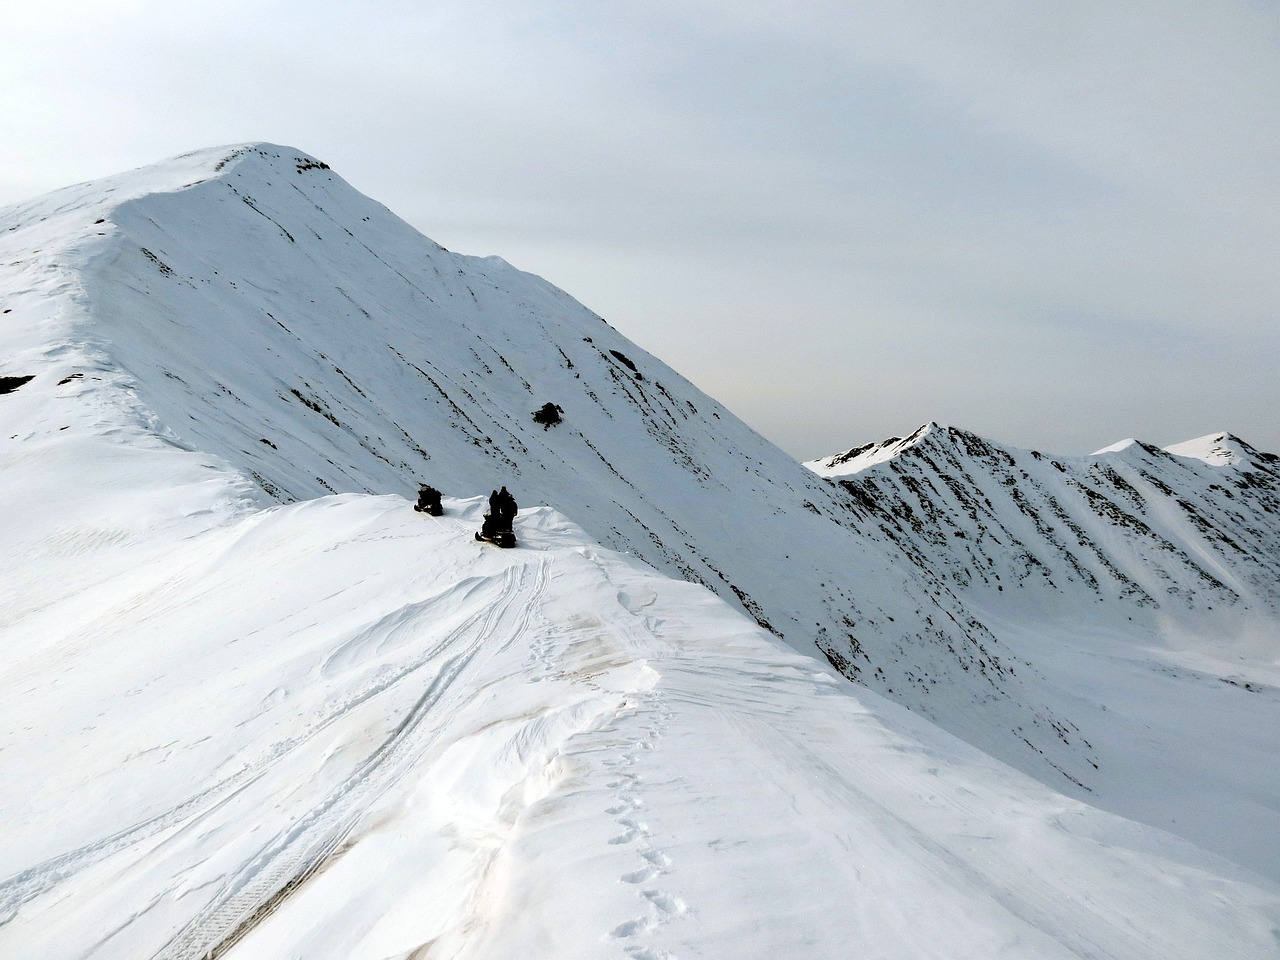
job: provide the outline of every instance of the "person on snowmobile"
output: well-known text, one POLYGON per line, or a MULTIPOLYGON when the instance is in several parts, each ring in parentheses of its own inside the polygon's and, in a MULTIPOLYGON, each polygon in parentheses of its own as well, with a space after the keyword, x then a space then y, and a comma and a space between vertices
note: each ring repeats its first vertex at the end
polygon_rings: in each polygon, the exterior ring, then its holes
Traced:
POLYGON ((422 484, 418 494, 418 500, 414 507, 415 511, 427 513, 428 515, 437 517, 443 515, 443 509, 441 501, 441 492, 430 485, 422 484))
POLYGON ((512 525, 518 509, 515 499, 503 486, 500 491, 492 491, 489 500, 489 510, 484 517, 481 530, 475 535, 477 540, 488 541, 499 546, 510 547, 516 545, 512 525))

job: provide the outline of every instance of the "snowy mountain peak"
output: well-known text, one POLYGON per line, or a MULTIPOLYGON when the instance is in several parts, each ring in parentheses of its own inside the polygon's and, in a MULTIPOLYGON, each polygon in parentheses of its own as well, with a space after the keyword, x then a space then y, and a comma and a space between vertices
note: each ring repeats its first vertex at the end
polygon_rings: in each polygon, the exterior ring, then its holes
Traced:
POLYGON ((865 946, 884 955, 1188 956, 1272 955, 1280 895, 1235 864, 1280 877, 1280 811, 1256 799, 1280 794, 1274 751, 1280 496, 1278 459, 1222 434, 1189 455, 1136 443, 1103 457, 1053 458, 935 422, 804 468, 561 290, 504 262, 449 253, 299 150, 251 143, 199 152, 0 210, 0 490, 10 505, 0 559, 0 710, 0 815, 0 953, 22 956, 511 956, 534 945, 548 956, 786 955, 841 956, 865 946), (488 491, 503 484, 519 499, 518 550, 500 551, 474 541, 488 491), (444 491, 445 517, 425 518, 406 501, 424 481, 444 491), (1213 853, 1098 809, 1170 830, 1213 853))
POLYGON ((1134 438, 1126 438, 1101 448, 1095 451, 1091 456, 1101 456, 1113 453, 1120 453, 1133 447, 1138 445, 1139 441, 1134 438))
MULTIPOLYGON (((21 321, 4 329, 19 371, 37 377, 20 392, 38 406, 13 434, 56 444, 78 431, 194 453, 233 472, 263 507, 337 493, 412 494, 421 482, 463 499, 506 485, 521 503, 554 506, 606 547, 630 551, 666 574, 701 584, 787 642, 1041 776, 1083 784, 1093 768, 1087 746, 1060 739, 1067 722, 1050 714, 982 623, 905 559, 900 546, 863 526, 864 507, 763 439, 716 402, 560 290, 497 259, 449 253, 301 152, 260 144, 198 153, 25 204, 21 227, 0 235, 12 251, 0 290, 21 321), (28 302, 21 273, 35 269, 49 278, 28 302), (54 304, 56 320, 33 322, 54 304), (555 422, 534 420, 550 404, 555 422), (857 569, 860 598, 847 579, 857 569)), ((945 428, 928 423, 903 443, 922 444, 945 428)))
POLYGON ((70 186, 31 201, 20 202, 0 210, 8 231, 16 231, 87 212, 105 216, 119 206, 149 195, 177 192, 211 180, 225 180, 232 177, 256 179, 261 182, 274 175, 311 173, 331 180, 335 176, 325 163, 299 150, 267 143, 246 143, 197 150, 127 172, 70 186))
POLYGON ((1258 451, 1237 437, 1227 432, 1218 432, 1165 447, 1164 451, 1175 456, 1192 458, 1212 466, 1226 466, 1247 463, 1258 456, 1258 451))
POLYGON ((1073 604, 1078 593, 1092 600, 1114 599, 1154 608, 1232 604, 1280 607, 1280 527, 1275 518, 1280 502, 1280 475, 1273 458, 1224 433, 1164 450, 1130 439, 1086 457, 1060 458, 1009 448, 956 428, 931 426, 905 441, 896 438, 811 464, 873 510, 883 530, 896 540, 912 542, 911 554, 924 571, 943 572, 957 588, 1002 592, 1011 586, 1044 592, 1041 604, 1073 604), (1246 462, 1254 467, 1231 481, 1232 493, 1207 466, 1246 462))
POLYGON ((1131 460, 1135 462, 1152 461, 1160 462, 1166 458, 1166 453, 1154 445, 1138 439, 1128 438, 1096 451, 1089 456, 1112 460, 1131 460))
POLYGON ((940 424, 936 421, 929 421, 905 437, 890 437, 884 440, 860 445, 842 453, 808 462, 804 465, 819 475, 828 477, 854 474, 876 464, 885 462, 929 438, 944 434, 951 429, 940 424))

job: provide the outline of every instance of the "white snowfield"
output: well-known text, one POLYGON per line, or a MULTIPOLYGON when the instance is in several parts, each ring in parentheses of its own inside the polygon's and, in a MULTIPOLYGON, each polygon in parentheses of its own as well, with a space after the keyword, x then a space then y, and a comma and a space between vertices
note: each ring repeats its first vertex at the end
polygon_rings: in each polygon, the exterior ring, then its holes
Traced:
MULTIPOLYGON (((574 420, 548 431, 524 422, 549 379, 506 399, 474 371, 503 366, 487 355, 464 372, 444 360, 472 349, 441 331, 436 341, 461 446, 444 430, 392 439, 352 428, 411 418, 358 413, 371 379, 342 407, 319 387, 322 364, 304 385, 292 355, 271 337, 191 340, 183 325, 220 318, 171 266, 153 299, 192 311, 148 310, 147 277, 118 265, 138 253, 112 236, 119 202, 218 176, 283 151, 289 177, 320 170, 295 150, 213 150, 0 212, 0 377, 29 377, 0 398, 0 958, 450 959, 455 958, 1247 958, 1280 957, 1280 885, 1233 851, 1263 813, 1223 828, 1223 842, 1125 819, 1027 776, 784 642, 712 593, 608 548, 558 510, 523 499, 514 551, 475 542, 491 476, 467 465, 468 431, 503 424, 530 455, 522 474, 534 490, 540 455, 562 488, 606 457, 550 459, 574 420), (348 470, 364 487, 409 488, 397 455, 430 441, 430 469, 467 495, 445 497, 445 517, 427 518, 396 493, 316 494, 348 470), (212 400, 188 384, 215 367, 244 377, 212 400), (281 382, 263 392, 245 346, 271 351, 281 382), (327 440, 318 406, 345 425, 338 441, 327 440), (278 505, 262 491, 297 485, 278 505)), ((772 454, 711 401, 687 394, 725 423, 698 435, 676 427, 656 438, 696 489, 622 459, 649 428, 619 428, 618 453, 586 434, 654 495, 698 506, 717 484, 748 502, 752 484, 773 496, 786 549, 830 526, 844 488, 791 478, 808 528, 793 518, 772 454), (727 436, 750 481, 728 478, 727 436)), ((1034 604, 982 607, 1022 657, 1044 656, 1015 692, 1095 725, 1115 706, 1130 730, 1152 716, 1151 654, 1082 652, 1077 635, 1050 654, 1028 637, 1034 604), (1124 666, 1111 688, 1082 691, 1079 678, 1104 658, 1124 666)), ((1167 695, 1193 690, 1193 718, 1206 719, 1227 694, 1239 700, 1222 731, 1226 760, 1262 759, 1276 729, 1240 729, 1278 699, 1262 677, 1272 649, 1259 639, 1235 685, 1171 678, 1167 695)), ((1198 824, 1226 792, 1275 811, 1270 769, 1225 777, 1198 741, 1174 759, 1209 778, 1200 804, 1166 783, 1198 824)), ((840 547, 871 571, 849 570, 847 589, 879 611, 924 601, 927 590, 889 596, 911 577, 871 547, 840 547)), ((1125 795, 1120 764, 1150 747, 1105 740, 1095 788, 1156 822, 1150 778, 1125 795)), ((621 479, 587 507, 631 511, 640 528, 663 517, 621 479)), ((960 692, 940 712, 973 704, 963 730, 971 741, 1014 716, 960 692)), ((674 551, 692 565, 716 554, 714 517, 674 551)), ((599 359, 582 354, 561 374, 604 396, 599 359)), ((613 334, 602 335, 628 356, 657 374, 682 402, 689 388, 613 334)), ((163 234, 181 226, 144 202, 119 213, 163 234)), ((624 406, 605 398, 595 414, 566 402, 571 417, 627 422, 624 406)), ((361 358, 343 354, 327 363, 355 381, 361 358)), ((1239 587, 1255 569, 1242 560, 1222 576, 1239 587)), ((266 218, 267 202, 234 200, 235 211, 266 218)), ((797 575, 825 568, 797 557, 797 575)), ((799 595, 778 589, 771 610, 799 595)))
MULTIPOLYGON (((448 500, 445 518, 426 518, 397 496, 340 495, 267 510, 227 510, 204 489, 228 486, 184 462, 172 505, 197 515, 184 525, 154 508, 151 489, 100 495, 79 536, 48 535, 41 570, 53 581, 94 574, 62 598, 32 581, 32 611, 6 627, 0 801, 7 825, 0 848, 0 955, 19 957, 684 957, 1258 957, 1275 955, 1280 899, 1274 887, 1176 838, 1094 810, 1028 779, 780 643, 700 587, 664 578, 635 561, 593 545, 581 530, 545 507, 521 512, 518 550, 500 551, 473 541, 484 502, 448 500)), ((146 453, 137 466, 152 476, 190 455, 146 453)), ((79 484, 44 492, 51 507, 70 506, 79 484)))

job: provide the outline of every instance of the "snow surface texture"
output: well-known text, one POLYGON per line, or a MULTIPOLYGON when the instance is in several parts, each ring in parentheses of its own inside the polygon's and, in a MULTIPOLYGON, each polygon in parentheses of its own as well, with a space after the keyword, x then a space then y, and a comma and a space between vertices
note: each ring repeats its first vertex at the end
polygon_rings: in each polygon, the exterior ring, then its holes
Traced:
MULTIPOLYGON (((987 550, 986 580, 963 572, 885 502, 811 474, 561 292, 500 262, 447 253, 297 150, 257 145, 199 153, 0 211, 0 448, 0 487, 8 509, 0 571, 0 816, 0 955, 54 957, 847 957, 1252 957, 1280 955, 1274 835, 1254 835, 1261 854, 1236 849, 1273 811, 1274 630, 1250 648, 1206 644, 1228 620, 1274 626, 1274 596, 1256 575, 1276 554, 1216 561, 1224 546, 1144 522, 1193 561, 1101 531, 1091 535, 1151 604, 1098 576, 1099 590, 1054 553, 1048 574, 1018 578, 1023 552, 987 550), (1176 709, 1142 701, 1161 675, 1201 721, 1231 698, 1217 745, 1106 737, 1113 709, 1134 729, 1176 709), (1174 748, 1173 769, 1203 775, 1173 813, 1158 808, 1156 782, 1128 789, 1124 766, 1152 746, 1174 748), (523 502, 515 552, 475 544, 484 493, 505 482, 523 502), (406 499, 425 480, 446 491, 444 519, 416 515, 406 499), (1199 835, 1222 800, 1252 802, 1215 837, 1199 835), (1126 668, 1108 687, 1084 683, 1102 661, 1126 668), (531 415, 549 401, 563 408, 563 423, 540 426, 531 415), (1162 825, 1163 831, 1101 812, 1080 797, 1162 825), (837 677, 828 662, 918 713, 837 677), (1082 608, 1103 630, 1067 629, 1082 608), (1230 652, 1237 673, 1212 677, 1230 652), (1192 625, 1172 649, 1173 623, 1192 625)), ((1212 445, 1254 464, 1257 453, 1224 437, 1212 445)))

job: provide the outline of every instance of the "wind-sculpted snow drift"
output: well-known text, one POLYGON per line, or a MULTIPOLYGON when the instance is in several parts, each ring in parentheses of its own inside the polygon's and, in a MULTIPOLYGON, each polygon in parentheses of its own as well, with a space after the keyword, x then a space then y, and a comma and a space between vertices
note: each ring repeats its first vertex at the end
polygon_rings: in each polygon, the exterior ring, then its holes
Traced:
MULTIPOLYGON (((9 826, 0 845, 0 954, 53 958, 335 957, 844 957, 859 944, 883 956, 1216 957, 1273 955, 1280 896, 1254 877, 1177 839, 1098 812, 1027 779, 871 693, 859 698, 815 660, 795 653, 698 587, 662 578, 633 560, 590 546, 585 534, 545 507, 517 518, 522 549, 498 552, 471 539, 483 501, 448 501, 444 519, 421 519, 403 498, 344 495, 216 519, 193 509, 157 557, 137 534, 151 496, 105 495, 97 514, 118 536, 59 543, 49 566, 58 574, 91 560, 102 582, 44 605, 15 629, 0 717, 23 734, 4 745, 0 803, 9 826)), ((196 461, 157 463, 190 509, 209 496, 196 461)), ((49 492, 60 502, 75 501, 71 484, 49 492)))
POLYGON ((289 148, 258 145, 198 153, 0 211, 0 484, 9 517, 0 568, 0 817, 0 955, 55 957, 891 956, 1195 957, 1280 956, 1280 890, 1237 864, 1277 875, 1274 675, 1276 462, 1229 437, 1166 453, 1140 446, 1073 462, 1009 450, 943 427, 846 457, 851 473, 828 481, 793 461, 562 292, 497 260, 452 255, 343 183, 324 163, 289 148), (503 483, 519 496, 518 550, 497 551, 474 542, 486 491, 503 483), (406 500, 425 481, 445 491, 445 518, 416 515, 406 500), (1171 774, 1200 780, 1179 792, 1140 764, 1154 748, 1171 774), (1177 832, 1196 843, 1086 807, 1080 798, 1177 832), (921 715, 1044 782, 1037 784, 921 719, 921 715), (552 403, 561 422, 534 421, 552 403))

